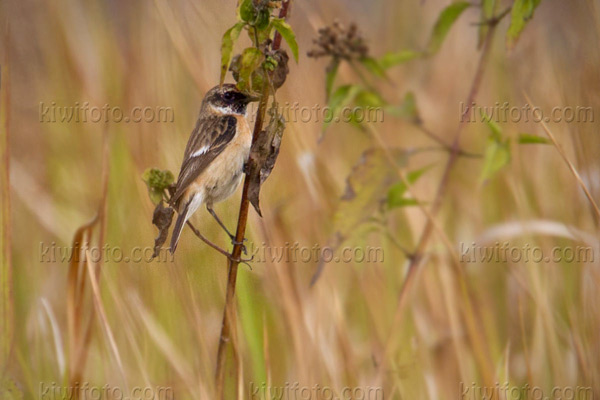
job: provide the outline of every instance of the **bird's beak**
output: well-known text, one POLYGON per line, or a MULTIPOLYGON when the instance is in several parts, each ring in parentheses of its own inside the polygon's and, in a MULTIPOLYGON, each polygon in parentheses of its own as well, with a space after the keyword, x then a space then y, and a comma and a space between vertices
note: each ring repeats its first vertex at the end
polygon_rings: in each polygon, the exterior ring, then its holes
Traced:
POLYGON ((246 95, 247 102, 254 102, 259 101, 261 97, 260 96, 256 96, 249 94, 246 95))

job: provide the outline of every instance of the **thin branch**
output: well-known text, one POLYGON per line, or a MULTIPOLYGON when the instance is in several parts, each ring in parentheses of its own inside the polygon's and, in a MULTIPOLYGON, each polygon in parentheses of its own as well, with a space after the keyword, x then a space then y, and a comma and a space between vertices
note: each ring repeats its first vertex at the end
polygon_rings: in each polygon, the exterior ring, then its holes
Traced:
MULTIPOLYGON (((496 26, 501 19, 497 19, 490 27, 485 39, 478 65, 471 86, 466 103, 467 105, 454 138, 448 160, 429 214, 435 216, 440 210, 444 196, 447 190, 450 174, 460 154, 460 141, 461 135, 466 125, 465 115, 469 113, 479 90, 489 56, 496 26)), ((412 257, 409 261, 408 270, 398 297, 395 314, 393 319, 391 333, 385 347, 387 355, 393 342, 394 334, 399 328, 408 295, 415 281, 419 267, 423 260, 426 249, 435 227, 436 222, 432 218, 428 218, 425 226, 412 257)), ((493 382, 493 368, 490 364, 489 357, 485 356, 482 349, 484 345, 478 335, 476 324, 473 318, 472 306, 464 279, 460 279, 461 287, 465 300, 465 317, 468 331, 475 349, 475 354, 484 374, 484 381, 493 382)), ((456 259, 452 256, 452 263, 460 274, 462 270, 456 259)))
MULTIPOLYGON (((418 122, 416 125, 419 130, 420 130, 427 136, 442 146, 443 150, 450 152, 453 152, 452 145, 449 144, 436 134, 418 122)), ((472 153, 459 149, 458 154, 460 156, 470 158, 480 158, 483 156, 480 154, 472 153)))
MULTIPOLYGON (((0 143, 0 150, 4 167, 0 177, 0 197, 2 204, 0 208, 0 217, 2 221, 0 225, 0 246, 2 253, 0 257, 0 326, 3 333, 0 342, 0 366, 5 369, 9 364, 14 348, 14 302, 12 250, 12 231, 10 189, 10 115, 10 84, 7 78, 4 91, 2 91, 2 66, 0 66, 0 110, 5 109, 4 126, 0 127, 4 132, 3 143, 0 143)), ((5 40, 10 38, 2 38, 5 40)))
POLYGON ((211 241, 201 234, 199 230, 192 225, 190 221, 186 221, 186 223, 191 230, 192 230, 194 234, 208 245, 223 255, 227 256, 225 257, 230 257, 230 253, 227 251, 223 249, 211 241))

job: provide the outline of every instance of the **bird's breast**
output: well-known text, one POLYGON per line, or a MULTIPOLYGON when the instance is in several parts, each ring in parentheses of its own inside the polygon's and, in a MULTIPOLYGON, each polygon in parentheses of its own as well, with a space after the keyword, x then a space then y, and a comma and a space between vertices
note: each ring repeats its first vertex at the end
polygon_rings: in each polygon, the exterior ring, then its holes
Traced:
POLYGON ((249 126, 244 117, 238 118, 238 128, 235 136, 226 148, 203 173, 203 181, 207 198, 207 202, 215 203, 224 200, 234 193, 241 181, 243 176, 243 169, 249 155, 250 151, 252 137, 249 126))

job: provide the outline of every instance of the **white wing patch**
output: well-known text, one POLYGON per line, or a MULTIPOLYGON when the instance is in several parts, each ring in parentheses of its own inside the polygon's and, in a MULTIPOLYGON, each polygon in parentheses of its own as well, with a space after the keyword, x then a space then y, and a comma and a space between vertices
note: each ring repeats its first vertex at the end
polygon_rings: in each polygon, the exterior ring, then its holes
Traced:
POLYGON ((193 153, 190 157, 196 157, 206 153, 210 147, 211 146, 203 146, 203 147, 193 153))

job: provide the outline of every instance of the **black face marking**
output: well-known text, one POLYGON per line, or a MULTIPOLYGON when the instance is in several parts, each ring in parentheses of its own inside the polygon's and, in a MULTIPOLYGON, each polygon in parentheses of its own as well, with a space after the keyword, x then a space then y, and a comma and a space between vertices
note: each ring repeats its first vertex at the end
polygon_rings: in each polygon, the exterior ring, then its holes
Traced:
POLYGON ((244 114, 246 110, 246 106, 251 100, 248 96, 236 89, 234 85, 227 84, 220 87, 213 88, 207 97, 208 102, 214 106, 219 108, 226 109, 238 114, 244 114))

